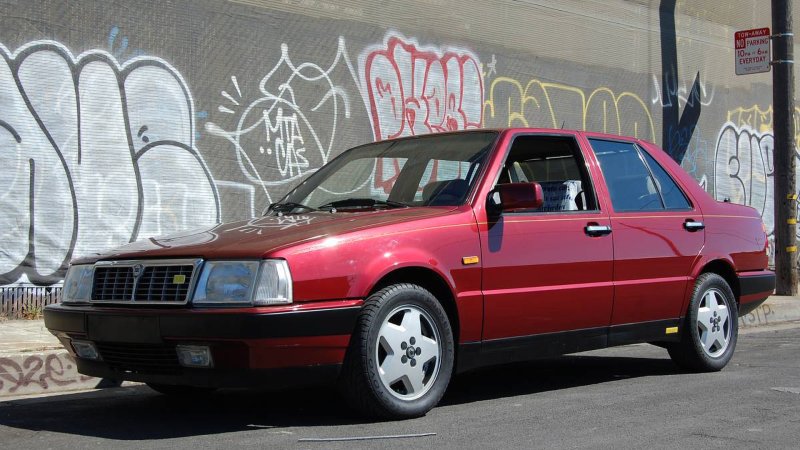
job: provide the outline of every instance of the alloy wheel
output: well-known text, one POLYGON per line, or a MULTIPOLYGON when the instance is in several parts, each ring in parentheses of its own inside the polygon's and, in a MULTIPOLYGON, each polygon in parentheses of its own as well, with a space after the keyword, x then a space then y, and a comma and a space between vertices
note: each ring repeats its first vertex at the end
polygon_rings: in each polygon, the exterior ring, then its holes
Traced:
POLYGON ((711 288, 705 292, 699 305, 696 324, 700 343, 704 352, 710 357, 715 358, 723 354, 727 348, 731 337, 731 329, 730 316, 727 303, 722 292, 715 288, 711 288))
POLYGON ((402 305, 391 311, 386 317, 380 327, 376 349, 376 359, 380 379, 391 395, 402 400, 412 400, 422 397, 434 384, 438 375, 442 358, 440 341, 440 333, 434 321, 428 313, 416 305, 402 305))

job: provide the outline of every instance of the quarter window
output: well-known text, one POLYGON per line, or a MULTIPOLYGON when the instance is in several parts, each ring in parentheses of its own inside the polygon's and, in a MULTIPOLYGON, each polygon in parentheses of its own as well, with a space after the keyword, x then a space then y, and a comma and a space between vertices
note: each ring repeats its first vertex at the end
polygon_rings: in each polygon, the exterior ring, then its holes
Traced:
POLYGON ((690 209, 691 207, 685 196, 675 182, 665 170, 657 162, 654 158, 645 151, 641 151, 654 177, 658 188, 662 195, 663 200, 667 209, 690 209))

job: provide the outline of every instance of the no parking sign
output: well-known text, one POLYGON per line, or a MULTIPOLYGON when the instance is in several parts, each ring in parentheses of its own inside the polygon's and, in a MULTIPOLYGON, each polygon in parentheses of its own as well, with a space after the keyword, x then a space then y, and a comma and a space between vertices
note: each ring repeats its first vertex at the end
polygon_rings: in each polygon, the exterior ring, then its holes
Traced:
POLYGON ((752 29, 735 32, 734 44, 735 44, 736 75, 740 75, 765 72, 770 72, 770 28, 766 28, 752 29))

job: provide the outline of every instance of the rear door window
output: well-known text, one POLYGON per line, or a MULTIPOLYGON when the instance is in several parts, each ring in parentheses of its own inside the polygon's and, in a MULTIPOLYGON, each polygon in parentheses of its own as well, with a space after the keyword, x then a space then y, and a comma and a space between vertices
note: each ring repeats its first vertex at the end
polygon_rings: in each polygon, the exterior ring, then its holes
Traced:
POLYGON ((620 212, 665 210, 665 206, 655 181, 635 144, 628 142, 594 139, 589 139, 603 172, 609 191, 614 210, 620 212))

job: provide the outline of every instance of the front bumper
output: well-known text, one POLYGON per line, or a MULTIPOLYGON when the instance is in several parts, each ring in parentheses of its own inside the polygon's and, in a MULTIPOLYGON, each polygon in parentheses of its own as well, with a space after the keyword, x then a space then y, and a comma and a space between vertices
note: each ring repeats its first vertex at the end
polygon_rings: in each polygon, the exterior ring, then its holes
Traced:
POLYGON ((174 308, 164 309, 50 305, 44 311, 45 325, 75 357, 79 372, 86 375, 113 379, 168 384, 223 387, 279 386, 328 382, 338 374, 362 301, 341 301, 299 309, 271 311, 265 308, 228 309, 224 310, 174 308), (176 345, 196 345, 210 347, 214 366, 210 368, 191 368, 180 366, 176 352, 176 345), (76 357, 71 340, 90 341, 97 346, 102 360, 97 361, 76 357))

